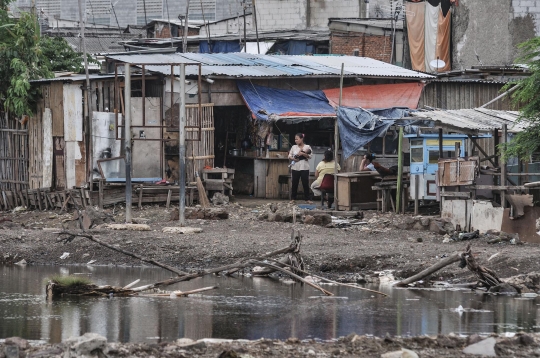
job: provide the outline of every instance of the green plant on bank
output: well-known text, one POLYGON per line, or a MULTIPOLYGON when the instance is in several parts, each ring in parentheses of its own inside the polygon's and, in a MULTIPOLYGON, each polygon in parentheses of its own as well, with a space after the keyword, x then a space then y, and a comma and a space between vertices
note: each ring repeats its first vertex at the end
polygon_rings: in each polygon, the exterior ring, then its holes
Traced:
POLYGON ((53 77, 53 71, 63 71, 80 72, 83 68, 83 61, 82 54, 74 51, 64 39, 58 38, 40 37, 38 21, 34 15, 30 13, 22 12, 17 20, 8 17, 8 6, 11 0, 0 0, 0 110, 10 112, 19 118, 23 115, 30 115, 35 112, 35 105, 40 95, 39 90, 36 86, 31 86, 30 81, 36 79, 53 77))
POLYGON ((89 279, 85 277, 71 276, 67 276, 55 275, 46 280, 46 281, 50 281, 61 286, 68 287, 80 286, 91 285, 92 283, 89 279))
POLYGON ((526 130, 517 134, 510 142, 500 144, 499 149, 504 159, 508 159, 510 157, 527 158, 540 148, 540 37, 536 37, 523 43, 518 46, 522 53, 517 62, 528 65, 530 73, 529 77, 506 85, 502 90, 507 90, 515 85, 519 86, 511 96, 513 105, 521 106, 518 121, 528 125, 526 130))

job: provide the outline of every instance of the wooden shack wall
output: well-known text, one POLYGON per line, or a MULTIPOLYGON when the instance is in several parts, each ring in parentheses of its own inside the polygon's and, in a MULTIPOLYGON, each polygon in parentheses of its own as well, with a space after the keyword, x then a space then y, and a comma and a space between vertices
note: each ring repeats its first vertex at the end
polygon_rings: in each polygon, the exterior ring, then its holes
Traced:
MULTIPOLYGON (((431 82, 426 85, 421 95, 418 108, 430 107, 451 110, 477 108, 489 102, 501 94, 504 83, 466 82, 449 82, 431 82)), ((508 97, 501 99, 485 108, 497 110, 516 110, 511 103, 508 97)))

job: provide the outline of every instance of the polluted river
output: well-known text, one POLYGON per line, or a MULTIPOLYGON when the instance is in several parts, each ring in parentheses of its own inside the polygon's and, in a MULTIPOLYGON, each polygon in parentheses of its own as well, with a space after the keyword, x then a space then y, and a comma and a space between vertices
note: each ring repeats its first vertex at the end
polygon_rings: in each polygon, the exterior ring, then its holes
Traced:
POLYGON ((540 299, 517 296, 496 296, 476 293, 468 289, 441 288, 431 289, 399 289, 387 284, 365 286, 386 293, 387 297, 349 287, 323 285, 336 296, 328 297, 311 287, 287 280, 265 277, 224 277, 211 275, 170 286, 168 290, 188 290, 217 285, 218 289, 185 297, 67 297, 51 300, 47 299, 44 286, 49 277, 63 275, 86 277, 98 285, 108 284, 122 287, 137 279, 143 284, 169 279, 172 273, 158 268, 138 267, 76 266, 0 266, 0 338, 18 336, 37 343, 58 343, 70 337, 92 332, 102 335, 110 342, 136 342, 159 343, 185 337, 196 340, 203 338, 246 339, 286 339, 290 337, 328 341, 352 333, 377 337, 400 336, 446 335, 453 333, 459 336, 475 334, 509 334, 521 331, 533 333, 540 329, 540 299))

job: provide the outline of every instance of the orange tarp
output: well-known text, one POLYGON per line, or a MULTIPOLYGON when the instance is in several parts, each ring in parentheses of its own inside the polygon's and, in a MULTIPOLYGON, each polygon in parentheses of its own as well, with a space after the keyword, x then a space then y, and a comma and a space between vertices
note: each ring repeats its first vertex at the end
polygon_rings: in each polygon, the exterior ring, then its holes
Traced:
POLYGON ((408 2, 406 5, 406 20, 412 67, 413 70, 422 71, 426 71, 425 64, 425 2, 415 3, 408 2))
MULTIPOLYGON (((423 87, 422 83, 416 82, 412 83, 387 84, 377 85, 361 85, 343 88, 342 105, 349 107, 360 107, 366 109, 376 109, 396 107, 407 107, 413 110, 417 108, 423 87)), ((323 90, 331 105, 335 107, 339 104, 339 87, 338 88, 323 90)))

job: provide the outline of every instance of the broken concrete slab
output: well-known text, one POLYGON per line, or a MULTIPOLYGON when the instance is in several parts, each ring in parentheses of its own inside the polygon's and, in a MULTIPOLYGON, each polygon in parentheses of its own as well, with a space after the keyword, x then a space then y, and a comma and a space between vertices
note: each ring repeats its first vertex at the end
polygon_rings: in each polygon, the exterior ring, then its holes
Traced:
POLYGON ((496 339, 492 337, 483 340, 477 343, 472 344, 468 346, 463 349, 463 353, 468 354, 474 355, 491 356, 495 357, 496 355, 495 349, 496 339))
POLYGON ((70 356, 90 356, 94 354, 98 350, 104 353, 107 353, 107 339, 104 337, 96 333, 85 333, 84 335, 77 337, 72 337, 68 338, 65 342, 66 347, 70 349, 70 356))
POLYGON ((151 231, 151 229, 149 225, 143 224, 133 224, 128 223, 124 224, 109 224, 105 227, 114 230, 122 230, 141 231, 151 231))
POLYGON ((162 232, 166 233, 181 234, 192 234, 199 233, 203 232, 202 228, 188 227, 166 227, 162 229, 162 232))

